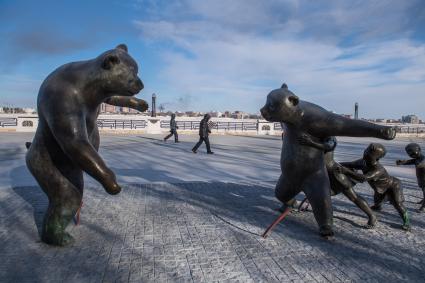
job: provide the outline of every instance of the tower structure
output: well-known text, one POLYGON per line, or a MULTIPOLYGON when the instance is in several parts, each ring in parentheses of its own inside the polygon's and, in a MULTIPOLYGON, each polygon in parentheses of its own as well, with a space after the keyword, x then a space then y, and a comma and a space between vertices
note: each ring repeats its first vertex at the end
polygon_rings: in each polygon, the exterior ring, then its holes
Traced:
POLYGON ((358 111, 359 105, 356 101, 355 105, 354 118, 355 119, 357 120, 359 118, 358 115, 358 111))
POLYGON ((151 117, 156 117, 156 95, 154 92, 152 95, 151 113, 151 117))

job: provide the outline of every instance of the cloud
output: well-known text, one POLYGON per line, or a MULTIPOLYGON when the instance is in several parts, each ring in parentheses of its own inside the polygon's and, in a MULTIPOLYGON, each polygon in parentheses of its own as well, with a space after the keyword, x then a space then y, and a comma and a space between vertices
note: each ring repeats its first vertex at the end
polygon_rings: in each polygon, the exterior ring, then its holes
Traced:
POLYGON ((37 58, 41 61, 47 58, 51 58, 55 56, 67 54, 74 54, 79 51, 84 50, 97 44, 98 41, 94 40, 88 40, 89 36, 87 33, 80 36, 72 36, 51 28, 44 28, 35 26, 30 29, 17 32, 14 31, 2 36, 8 39, 8 44, 3 46, 0 49, 2 61, 0 68, 0 73, 8 74, 13 70, 17 69, 23 64, 29 60, 37 60, 37 58))
MULTIPOLYGON (((282 38, 287 38, 293 36, 302 36, 312 38, 319 41, 334 41, 338 42, 348 37, 356 41, 367 39, 386 38, 412 32, 419 24, 425 20, 424 3, 418 0, 412 1, 341 1, 337 0, 323 1, 293 0, 272 0, 265 2, 253 0, 241 0, 227 1, 223 0, 209 1, 185 0, 187 1, 175 1, 171 4, 154 1, 138 1, 141 6, 146 7, 150 15, 138 23, 148 23, 150 18, 152 24, 157 23, 161 25, 174 24, 175 27, 183 27, 187 24, 196 29, 198 25, 203 26, 201 30, 205 31, 205 24, 219 26, 224 33, 229 32, 239 34, 265 34, 282 38), (407 17, 410 13, 416 16, 411 19, 407 17)), ((209 33, 196 33, 192 36, 209 37, 209 33)), ((183 34, 188 31, 187 27, 177 31, 183 34)))
POLYGON ((91 43, 85 37, 81 38, 77 37, 70 37, 65 35, 61 32, 49 29, 33 29, 15 34, 15 33, 10 35, 10 42, 14 48, 18 48, 21 52, 20 55, 24 52, 29 52, 37 54, 64 54, 75 51, 77 49, 83 49, 88 47, 91 43))
POLYGON ((311 100, 337 112, 349 112, 354 101, 359 101, 368 116, 390 116, 422 111, 417 103, 425 103, 423 92, 425 85, 425 46, 410 37, 419 27, 414 22, 405 20, 413 9, 418 9, 422 2, 412 1, 326 1, 324 5, 308 1, 180 1, 179 4, 134 23, 141 33, 141 39, 164 44, 161 50, 164 66, 159 75, 170 88, 180 92, 203 97, 198 103, 202 110, 230 108, 257 111, 264 102, 265 94, 285 82, 305 99, 311 100), (384 103, 385 107, 375 107, 384 103), (375 105, 369 108, 365 104, 375 105), (390 106, 389 101, 396 103, 390 106))
POLYGON ((108 7, 100 7, 101 1, 92 1, 85 3, 68 3, 57 1, 46 1, 39 3, 18 0, 0 3, 0 16, 2 23, 0 30, 0 38, 5 39, 0 46, 0 57, 3 63, 0 68, 5 73, 10 73, 10 68, 19 68, 21 64, 30 59, 35 61, 44 59, 48 60, 58 58, 62 55, 74 55, 102 45, 114 38, 122 38, 128 36, 136 36, 136 29, 129 19, 125 18, 127 10, 118 3, 108 3, 108 7), (106 11, 112 11, 113 15, 104 16, 106 11), (105 9, 102 14, 100 9, 105 9))

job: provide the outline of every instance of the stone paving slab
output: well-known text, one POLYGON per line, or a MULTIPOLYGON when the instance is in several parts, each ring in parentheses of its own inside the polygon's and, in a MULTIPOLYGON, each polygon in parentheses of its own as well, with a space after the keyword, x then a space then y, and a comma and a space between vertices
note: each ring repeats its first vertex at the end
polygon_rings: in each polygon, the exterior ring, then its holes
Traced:
MULTIPOLYGON (((274 198, 273 183, 253 183, 249 184, 216 182, 171 183, 131 184, 124 185, 122 193, 116 196, 109 196, 99 186, 86 188, 80 226, 71 224, 69 228, 76 241, 72 246, 64 248, 51 247, 40 242, 38 233, 47 204, 47 199, 39 187, 32 186, 7 188, 0 191, 0 255, 0 282, 385 282, 423 282, 425 271, 425 214, 415 213, 421 192, 411 183, 406 184, 405 194, 414 229, 408 233, 400 229, 401 221, 393 208, 388 203, 379 215, 380 223, 375 230, 367 230, 360 227, 367 221, 363 214, 342 196, 334 197, 336 238, 328 241, 320 238, 312 212, 293 213, 265 239, 259 236, 278 215, 273 209, 280 205, 274 198)), ((371 189, 364 187, 357 189, 371 203, 371 189)))

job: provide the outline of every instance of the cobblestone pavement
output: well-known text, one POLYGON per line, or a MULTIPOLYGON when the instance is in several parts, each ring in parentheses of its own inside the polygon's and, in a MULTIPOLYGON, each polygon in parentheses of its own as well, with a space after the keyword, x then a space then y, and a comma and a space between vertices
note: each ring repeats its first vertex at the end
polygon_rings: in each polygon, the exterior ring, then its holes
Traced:
MULTIPOLYGON (((401 221, 392 207, 387 203, 379 215, 380 223, 375 230, 367 230, 360 227, 367 221, 362 213, 342 196, 334 197, 334 220, 336 236, 333 240, 324 240, 318 236, 317 226, 311 212, 290 214, 265 240, 258 235, 279 215, 272 209, 280 205, 274 198, 273 183, 186 182, 176 183, 127 184, 118 196, 107 195, 99 186, 86 188, 80 226, 70 225, 70 231, 76 241, 72 246, 64 248, 50 247, 40 242, 38 233, 47 204, 47 198, 37 186, 13 187, 0 190, 0 282, 204 282, 339 282, 344 281, 367 282, 424 282, 425 266, 425 215, 414 212, 421 193, 413 183, 405 183, 406 204, 411 215, 413 228, 412 232, 404 232, 400 228, 401 221)), ((357 190, 371 202, 371 189, 364 187, 357 190)))

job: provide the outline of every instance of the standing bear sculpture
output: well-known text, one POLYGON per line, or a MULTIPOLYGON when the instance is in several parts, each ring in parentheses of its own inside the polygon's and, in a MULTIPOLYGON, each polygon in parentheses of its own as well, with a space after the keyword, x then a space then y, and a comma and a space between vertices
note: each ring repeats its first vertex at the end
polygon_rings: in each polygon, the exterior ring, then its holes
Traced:
POLYGON ((288 90, 287 85, 283 84, 281 88, 272 91, 268 94, 266 104, 261 110, 262 117, 271 122, 279 122, 284 124, 284 133, 280 164, 282 173, 275 188, 275 195, 281 202, 290 206, 294 197, 302 191, 306 196, 312 207, 315 218, 319 226, 320 234, 325 237, 333 236, 333 214, 329 179, 324 160, 324 151, 308 145, 304 145, 299 142, 301 135, 308 134, 317 142, 331 136, 372 137, 389 140, 395 138, 395 132, 393 128, 374 124, 359 120, 353 120, 330 112, 315 104, 300 100, 295 94, 288 90))
POLYGON ((62 246, 69 244, 74 240, 65 230, 82 203, 84 182, 82 173, 85 172, 101 183, 107 193, 114 195, 119 193, 121 189, 117 182, 115 174, 108 167, 97 152, 99 147, 99 134, 97 126, 97 119, 101 103, 105 102, 110 104, 130 107, 142 111, 147 110, 148 104, 143 100, 132 97, 142 90, 144 86, 138 75, 138 66, 134 59, 129 55, 126 45, 121 44, 91 60, 75 62, 63 65, 51 73, 43 82, 38 93, 37 105, 39 118, 39 123, 32 143, 28 143, 28 151, 26 157, 27 166, 48 198, 49 204, 43 223, 41 234, 42 241, 48 244, 62 246))

